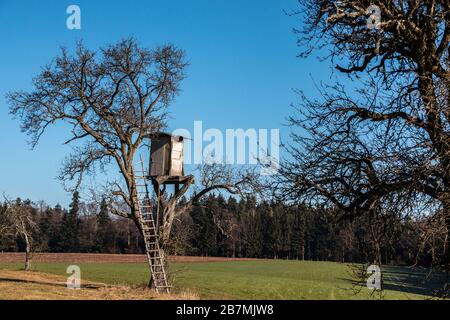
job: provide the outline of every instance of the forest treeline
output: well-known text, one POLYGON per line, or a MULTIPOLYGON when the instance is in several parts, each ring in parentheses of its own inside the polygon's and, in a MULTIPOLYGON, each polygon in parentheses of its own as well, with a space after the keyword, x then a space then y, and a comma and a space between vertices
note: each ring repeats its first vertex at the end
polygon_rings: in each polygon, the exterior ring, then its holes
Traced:
MULTIPOLYGON (((184 255, 234 257, 349 262, 367 262, 373 259, 373 247, 379 244, 382 255, 382 262, 388 264, 413 264, 430 265, 433 255, 440 255, 435 249, 441 239, 440 233, 431 237, 433 245, 429 245, 420 238, 426 228, 430 228, 431 221, 422 220, 394 219, 389 215, 389 220, 375 221, 365 217, 352 220, 338 220, 336 212, 324 209, 312 209, 305 206, 289 206, 279 203, 258 202, 254 199, 238 200, 232 197, 226 199, 220 195, 212 195, 205 198, 200 205, 178 217, 174 227, 172 240, 167 246, 170 255, 184 255)), ((125 253, 144 253, 143 242, 132 220, 112 216, 108 211, 108 206, 105 200, 99 205, 80 202, 79 196, 76 192, 68 209, 59 206, 50 207, 43 203, 34 203, 17 199, 15 205, 30 211, 37 226, 33 231, 33 252, 125 253)), ((23 251, 25 244, 22 238, 13 234, 2 234, 0 238, 0 250, 6 252, 23 251)), ((7 208, 5 203, 0 212, 7 208)))

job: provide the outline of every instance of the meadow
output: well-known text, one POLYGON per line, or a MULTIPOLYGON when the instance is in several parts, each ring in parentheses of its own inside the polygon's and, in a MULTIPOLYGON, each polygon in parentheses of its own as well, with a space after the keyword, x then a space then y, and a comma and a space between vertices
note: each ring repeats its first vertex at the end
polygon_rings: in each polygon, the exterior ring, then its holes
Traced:
MULTIPOLYGON (((428 275, 426 271, 404 267, 384 267, 385 290, 381 294, 373 292, 355 281, 352 270, 349 265, 330 262, 315 262, 275 260, 277 261, 263 260, 259 261, 242 261, 187 263, 179 262, 171 263, 170 274, 174 284, 176 292, 193 291, 202 299, 288 299, 292 300, 315 299, 333 300, 338 299, 430 299, 441 283, 442 275, 428 275)), ((146 264, 140 263, 85 263, 79 264, 82 274, 82 280, 97 282, 114 285, 127 285, 135 287, 143 287, 148 280, 149 276, 146 264)), ((32 270, 54 275, 65 276, 68 263, 36 263, 32 270)), ((18 263, 0 263, 0 270, 20 270, 23 265, 18 263)))

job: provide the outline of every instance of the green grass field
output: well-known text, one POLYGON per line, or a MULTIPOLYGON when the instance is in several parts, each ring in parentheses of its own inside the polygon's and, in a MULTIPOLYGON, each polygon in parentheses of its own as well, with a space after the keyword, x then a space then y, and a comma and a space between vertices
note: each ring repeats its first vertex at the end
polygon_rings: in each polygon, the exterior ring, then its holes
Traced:
MULTIPOLYGON (((441 277, 435 276, 425 284, 420 283, 425 276, 425 272, 413 271, 409 268, 389 267, 384 268, 385 286, 386 290, 381 294, 372 295, 370 290, 365 287, 357 286, 352 279, 349 265, 327 262, 271 261, 253 261, 249 262, 219 262, 197 263, 172 263, 171 268, 171 276, 174 280, 176 290, 181 291, 190 289, 194 291, 203 299, 425 299, 430 298, 433 290, 439 288, 441 277), (359 287, 359 293, 354 292, 359 287)), ((144 285, 148 279, 148 273, 146 264, 81 264, 82 278, 91 281, 113 284, 144 285)), ((54 264, 34 264, 34 270, 52 274, 65 275, 67 264, 58 263, 54 264)), ((18 270, 22 268, 22 264, 0 264, 0 269, 18 270)))

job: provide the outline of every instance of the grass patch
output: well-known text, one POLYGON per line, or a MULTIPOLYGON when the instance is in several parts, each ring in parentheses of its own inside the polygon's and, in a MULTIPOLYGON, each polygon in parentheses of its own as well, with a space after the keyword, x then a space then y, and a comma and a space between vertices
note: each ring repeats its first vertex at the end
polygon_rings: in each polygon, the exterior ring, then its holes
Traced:
MULTIPOLYGON (((407 268, 393 267, 386 268, 385 277, 387 281, 385 290, 382 295, 372 295, 371 291, 364 287, 359 293, 355 294, 349 266, 330 262, 310 262, 277 260, 273 261, 225 262, 191 263, 171 263, 171 275, 174 280, 176 291, 180 292, 192 289, 203 299, 353 299, 422 299, 431 298, 430 294, 439 283, 431 282, 426 284, 420 283, 425 276, 424 272, 418 273, 407 268)), ((144 284, 150 279, 146 264, 93 264, 80 264, 83 279, 91 281, 115 285, 128 285, 135 286, 144 284)), ((65 275, 68 264, 58 263, 40 263, 34 265, 34 270, 57 275, 65 275)), ((0 269, 17 270, 22 269, 22 264, 0 264, 0 269)))

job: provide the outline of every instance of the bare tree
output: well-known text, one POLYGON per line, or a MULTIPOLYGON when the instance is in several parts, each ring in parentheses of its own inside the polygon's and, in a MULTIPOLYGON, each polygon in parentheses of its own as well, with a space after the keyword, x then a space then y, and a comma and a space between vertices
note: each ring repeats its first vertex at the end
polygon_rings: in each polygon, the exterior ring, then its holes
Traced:
POLYGON ((301 93, 302 102, 290 119, 293 142, 287 148, 293 158, 285 162, 277 184, 279 197, 289 200, 309 201, 313 205, 321 204, 338 208, 344 218, 353 218, 363 215, 369 215, 375 218, 390 212, 394 214, 415 215, 424 207, 428 215, 443 215, 447 230, 446 258, 442 265, 450 269, 450 61, 449 53, 450 33, 450 2, 446 0, 353 0, 333 1, 300 0, 301 10, 293 13, 303 17, 303 27, 297 30, 299 45, 306 49, 300 56, 308 56, 315 47, 329 49, 331 62, 339 72, 349 77, 355 86, 351 88, 340 83, 320 88, 322 99, 312 100, 301 93), (371 14, 378 8, 381 19, 374 29, 371 14))
MULTIPOLYGON (((180 82, 184 79, 186 64, 183 51, 172 45, 167 45, 151 50, 140 47, 134 39, 126 39, 95 52, 84 47, 82 43, 78 43, 75 54, 71 56, 66 49, 51 63, 33 80, 34 88, 32 92, 14 92, 7 94, 11 114, 22 119, 22 130, 31 136, 31 143, 33 147, 38 143, 41 136, 49 126, 62 121, 71 128, 70 137, 65 143, 74 146, 74 151, 65 161, 58 178, 65 182, 75 181, 75 188, 80 185, 84 175, 92 174, 97 169, 119 169, 121 179, 109 183, 105 191, 113 201, 111 207, 112 213, 133 220, 142 234, 141 225, 139 221, 139 208, 136 181, 137 171, 135 167, 137 155, 145 140, 150 138, 165 127, 167 108, 179 91, 180 82)), ((240 191, 242 185, 250 180, 246 177, 241 178, 227 170, 220 172, 207 166, 202 176, 204 188, 181 206, 178 211, 183 212, 195 203, 208 192, 219 188, 234 192, 240 191)), ((179 190, 170 195, 163 189, 159 200, 162 210, 160 228, 160 239, 162 246, 169 239, 179 200, 185 195, 189 187, 194 181, 194 177, 190 176, 179 190)))
MULTIPOLYGON (((227 165, 213 164, 206 164, 201 166, 197 169, 200 180, 191 197, 185 201, 179 202, 186 193, 188 187, 194 183, 194 176, 190 176, 188 180, 181 189, 170 196, 165 196, 164 189, 160 200, 160 205, 163 211, 160 217, 160 239, 163 245, 169 240, 173 226, 174 220, 185 212, 189 211, 193 206, 198 206, 202 198, 210 192, 220 190, 224 190, 229 193, 245 197, 254 194, 262 194, 261 188, 260 177, 255 168, 245 168, 239 169, 231 167, 227 165)), ((216 221, 218 228, 222 222, 216 221)), ((158 193, 158 188, 155 184, 155 192, 158 193)))
POLYGON ((31 268, 33 245, 33 234, 38 228, 36 220, 31 203, 23 202, 19 199, 13 202, 7 200, 0 227, 3 236, 8 235, 21 238, 25 243, 25 270, 30 272, 31 268))

